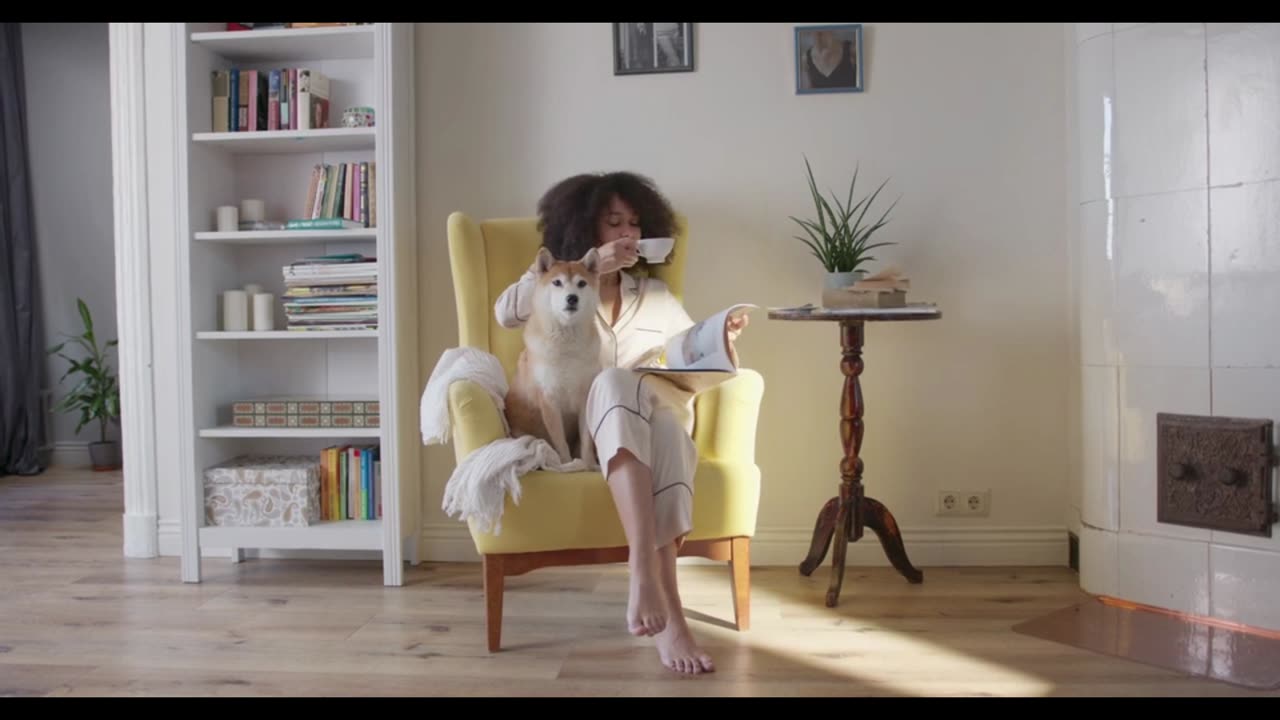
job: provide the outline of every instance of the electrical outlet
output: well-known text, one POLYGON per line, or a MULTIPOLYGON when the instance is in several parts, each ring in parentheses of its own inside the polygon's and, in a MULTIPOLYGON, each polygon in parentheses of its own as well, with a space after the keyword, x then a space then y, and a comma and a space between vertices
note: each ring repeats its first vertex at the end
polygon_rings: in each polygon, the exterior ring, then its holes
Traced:
POLYGON ((944 490, 938 492, 936 514, 942 516, 989 516, 990 490, 970 490, 966 491, 944 490))

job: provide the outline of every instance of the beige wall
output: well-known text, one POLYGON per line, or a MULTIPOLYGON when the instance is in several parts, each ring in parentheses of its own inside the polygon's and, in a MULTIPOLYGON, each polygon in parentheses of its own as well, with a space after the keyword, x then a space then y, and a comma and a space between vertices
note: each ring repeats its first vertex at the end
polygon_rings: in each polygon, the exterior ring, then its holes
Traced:
MULTIPOLYGON (((867 409, 864 449, 867 491, 895 512, 916 563, 1066 562, 1067 450, 1065 439, 1069 368, 1065 162, 1064 38, 1061 24, 867 25, 865 94, 796 96, 792 24, 698 24, 695 73, 614 77, 609 24, 418 25, 416 54, 423 333, 422 380, 457 336, 445 234, 447 213, 461 209, 476 217, 531 214, 542 190, 572 172, 625 168, 652 175, 691 221, 687 309, 698 318, 739 300, 770 306, 817 302, 822 270, 798 241, 789 215, 812 215, 801 154, 808 154, 821 185, 843 192, 856 162, 863 193, 890 177, 883 198, 903 197, 881 238, 901 243, 877 255, 904 267, 912 278, 914 299, 937 301, 945 313, 941 322, 873 325, 869 331, 864 392, 867 409), (936 517, 935 498, 940 489, 991 489, 989 517, 936 517)), ((755 562, 791 564, 801 560, 816 513, 838 483, 839 334, 833 325, 778 323, 758 314, 739 345, 744 362, 766 376, 757 458, 765 476, 755 562)), ((427 559, 469 559, 465 528, 439 511, 442 490, 454 465, 451 447, 424 448, 427 559)), ((851 548, 850 562, 885 562, 873 537, 851 548)))

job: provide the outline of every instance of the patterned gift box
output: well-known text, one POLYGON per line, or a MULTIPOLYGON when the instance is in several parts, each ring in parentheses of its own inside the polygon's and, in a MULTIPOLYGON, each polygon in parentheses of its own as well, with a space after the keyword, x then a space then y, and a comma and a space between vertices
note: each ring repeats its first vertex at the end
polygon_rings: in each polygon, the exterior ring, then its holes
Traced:
POLYGON ((204 489, 206 525, 248 527, 301 527, 320 522, 320 476, 318 460, 311 456, 242 456, 206 469, 204 473, 204 489))
POLYGON ((321 427, 380 427, 380 403, 375 400, 295 398, 268 398, 263 399, 238 401, 232 404, 232 426, 239 427, 285 428, 290 427, 312 428, 321 427))

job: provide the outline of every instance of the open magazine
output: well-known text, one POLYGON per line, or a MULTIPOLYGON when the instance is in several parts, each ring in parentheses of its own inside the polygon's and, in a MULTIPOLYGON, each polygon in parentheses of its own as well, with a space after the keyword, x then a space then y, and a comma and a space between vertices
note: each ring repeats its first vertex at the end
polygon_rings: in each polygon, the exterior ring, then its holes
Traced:
POLYGON ((759 307, 751 304, 735 304, 696 324, 669 339, 662 350, 666 363, 645 365, 635 370, 662 376, 683 389, 696 393, 714 386, 734 376, 738 369, 738 358, 728 339, 728 321, 759 307))

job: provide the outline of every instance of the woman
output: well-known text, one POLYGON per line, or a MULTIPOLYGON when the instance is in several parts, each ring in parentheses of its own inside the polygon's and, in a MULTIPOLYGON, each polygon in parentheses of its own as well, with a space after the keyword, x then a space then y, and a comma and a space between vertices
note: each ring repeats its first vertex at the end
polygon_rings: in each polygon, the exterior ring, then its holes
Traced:
MULTIPOLYGON (((669 338, 695 324, 662 280, 647 277, 638 261, 637 240, 643 237, 673 237, 676 228, 672 207, 648 179, 625 171, 607 174, 580 174, 556 184, 539 200, 538 209, 544 244, 558 260, 577 260, 594 246, 600 255, 600 310, 597 324, 601 332, 604 370, 594 381, 586 404, 598 456, 628 540, 630 581, 627 623, 632 634, 654 636, 662 663, 675 671, 697 674, 714 670, 711 658, 698 648, 684 617, 677 586, 676 550, 691 528, 696 449, 691 437, 693 418, 692 396, 660 378, 631 371, 655 360, 669 338)), ((495 305, 496 318, 503 327, 518 328, 529 318, 536 277, 532 267, 502 293, 495 305)), ((746 324, 746 315, 729 325, 731 344, 746 324)))

